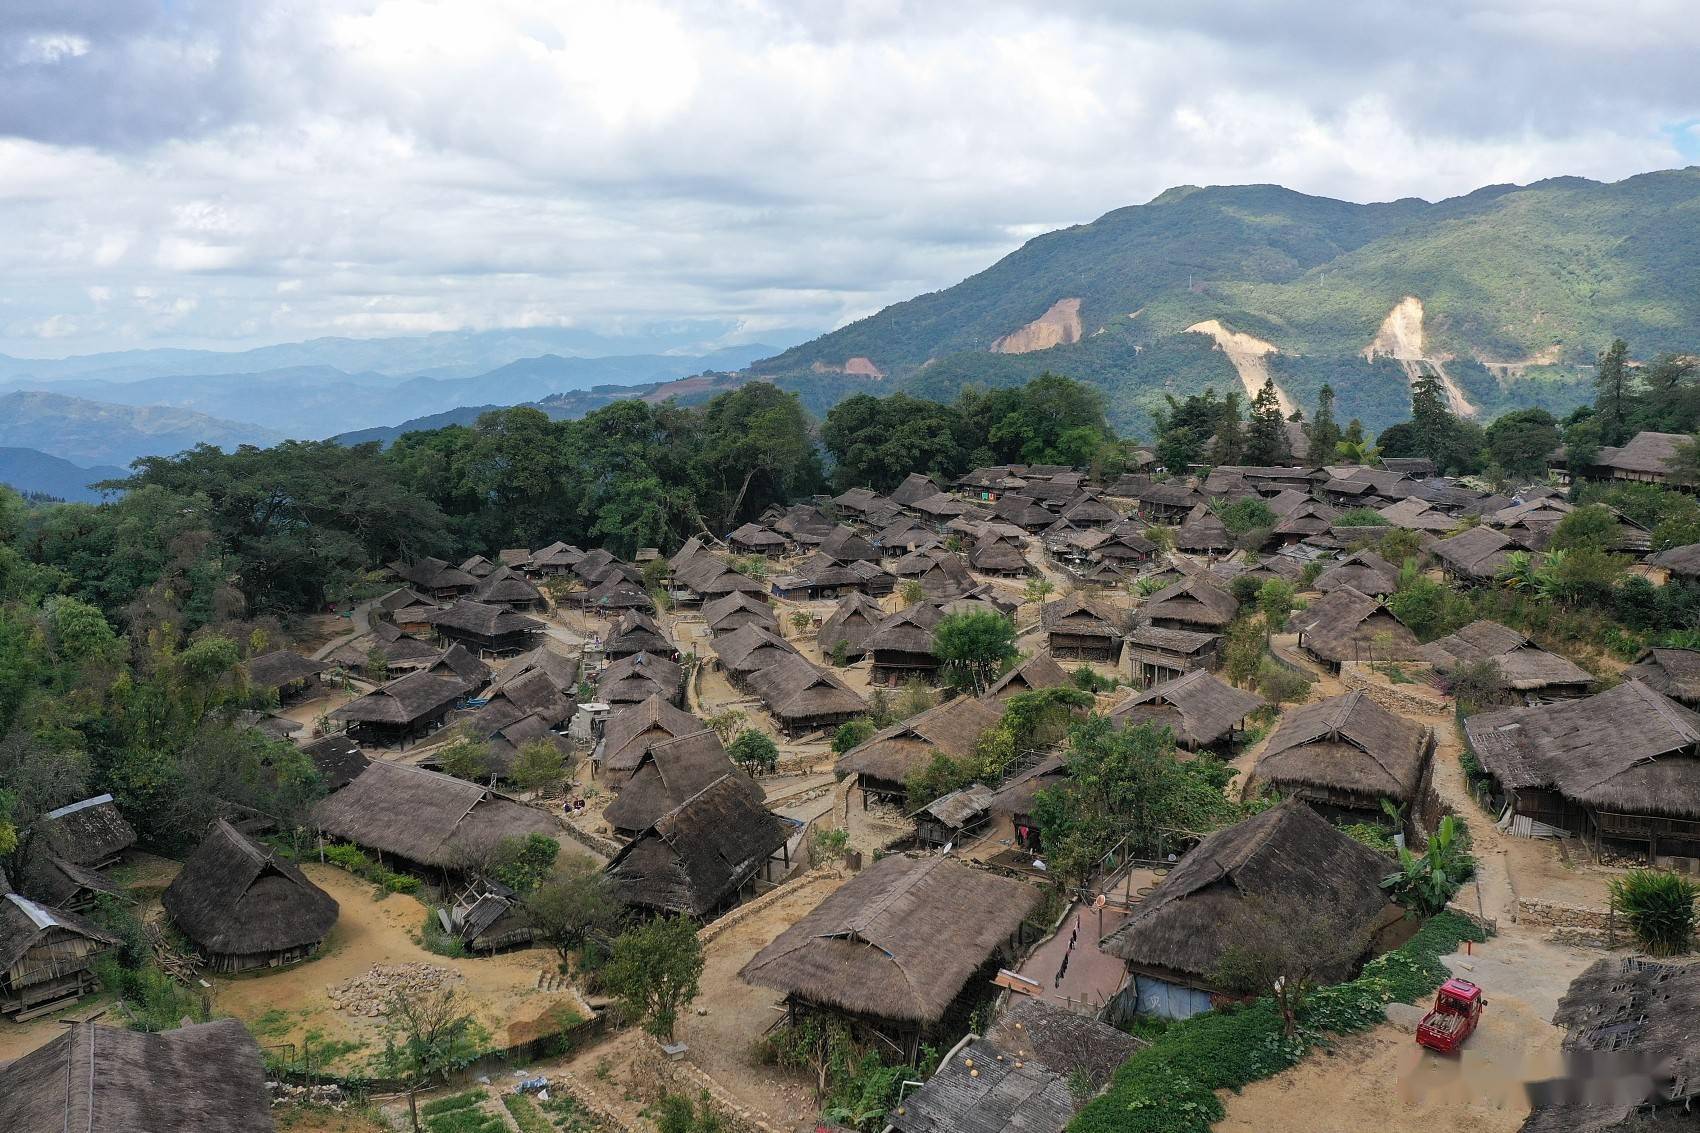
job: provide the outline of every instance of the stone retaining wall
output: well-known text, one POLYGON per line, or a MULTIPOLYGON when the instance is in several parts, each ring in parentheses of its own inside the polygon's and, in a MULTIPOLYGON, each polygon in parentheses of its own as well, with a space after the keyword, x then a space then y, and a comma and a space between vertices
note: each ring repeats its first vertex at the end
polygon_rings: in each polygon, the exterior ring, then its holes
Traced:
POLYGON ((656 1083, 662 1092, 682 1095, 699 1104, 704 1097, 721 1118, 728 1133, 785 1133, 795 1126, 743 1105, 704 1071, 686 1058, 671 1060, 655 1039, 647 1034, 640 1037, 642 1045, 634 1063, 634 1070, 656 1083))
MULTIPOLYGON (((1346 662, 1341 667, 1340 680, 1348 689, 1365 691, 1375 702, 1397 713, 1428 715, 1443 713, 1450 711, 1448 699, 1436 689, 1426 684, 1396 684, 1364 663, 1346 662)), ((1399 667, 1414 672, 1427 673, 1430 669, 1429 665, 1401 662, 1399 667)))
POLYGON ((739 906, 709 923, 699 930, 699 941, 705 946, 733 927, 787 898, 796 891, 828 876, 826 872, 810 870, 786 880, 764 894, 739 906))
POLYGON ((621 843, 583 830, 569 822, 562 821, 561 825, 564 831, 569 837, 595 852, 611 859, 623 848, 621 843))

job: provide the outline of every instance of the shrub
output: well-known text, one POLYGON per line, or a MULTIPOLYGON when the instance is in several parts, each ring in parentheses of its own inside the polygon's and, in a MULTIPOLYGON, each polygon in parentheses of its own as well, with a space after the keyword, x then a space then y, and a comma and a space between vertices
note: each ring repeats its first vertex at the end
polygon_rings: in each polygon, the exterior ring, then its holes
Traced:
POLYGON ((841 755, 858 746, 872 736, 877 729, 873 722, 866 717, 858 717, 842 724, 835 733, 831 746, 834 755, 841 755))
POLYGON ((421 946, 431 953, 452 958, 464 958, 469 954, 466 946, 460 938, 444 929, 435 909, 428 909, 423 920, 421 931, 421 946))
POLYGON ((739 733, 726 752, 733 761, 752 774, 772 772, 777 767, 778 749, 773 739, 764 732, 747 728, 739 733))
POLYGON ((1668 956, 1686 953, 1693 948, 1697 920, 1696 901, 1700 899, 1700 884, 1676 873, 1652 870, 1636 870, 1611 882, 1611 894, 1614 907, 1621 912, 1640 945, 1654 956, 1668 956))

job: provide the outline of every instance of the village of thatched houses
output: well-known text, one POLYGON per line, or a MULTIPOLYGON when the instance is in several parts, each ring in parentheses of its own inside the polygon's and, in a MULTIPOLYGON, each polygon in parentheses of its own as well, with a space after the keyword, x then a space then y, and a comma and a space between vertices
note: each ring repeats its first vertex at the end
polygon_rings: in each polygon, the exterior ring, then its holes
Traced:
POLYGON ((317 951, 337 919, 338 903, 307 879, 294 863, 243 834, 219 818, 161 897, 171 922, 191 941, 208 966, 219 972, 240 972, 256 968, 275 967, 305 959, 317 951))
POLYGON ((1232 743, 1251 714, 1266 706, 1264 700, 1256 694, 1230 686, 1209 672, 1196 670, 1131 695, 1109 713, 1109 718, 1120 727, 1148 725, 1167 728, 1172 732, 1177 746, 1187 751, 1222 750, 1232 743))
POLYGON ((1380 822, 1384 819, 1383 799, 1402 809, 1417 805, 1427 782, 1434 742, 1432 729, 1393 713, 1360 690, 1343 695, 1304 705, 1289 713, 1267 741, 1248 782, 1248 793, 1270 789, 1285 797, 1303 799, 1327 818, 1349 822, 1380 822))

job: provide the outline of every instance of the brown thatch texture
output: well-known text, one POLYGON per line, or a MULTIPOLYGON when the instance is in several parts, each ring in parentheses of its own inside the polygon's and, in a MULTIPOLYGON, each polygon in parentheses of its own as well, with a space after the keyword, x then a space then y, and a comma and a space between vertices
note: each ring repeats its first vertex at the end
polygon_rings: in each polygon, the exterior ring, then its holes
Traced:
POLYGON ((326 671, 330 666, 323 662, 315 661, 294 652, 279 650, 253 657, 244 663, 250 684, 257 688, 273 689, 300 681, 305 681, 326 671))
POLYGON ((1058 662, 1047 652, 1039 652, 1019 663, 987 688, 984 698, 1003 699, 1021 692, 1068 686, 1071 678, 1058 662))
POLYGON ((777 618, 770 604, 750 594, 743 592, 735 592, 703 605, 702 612, 705 624, 716 634, 730 632, 749 624, 760 624, 770 629, 777 628, 777 618))
POLYGON ((788 544, 784 537, 766 526, 752 522, 747 522, 726 536, 728 544, 734 548, 757 553, 764 553, 783 550, 788 544))
POLYGON ((1587 686, 1595 683, 1595 677, 1567 659, 1540 649, 1522 634, 1495 622, 1478 620, 1447 636, 1423 646, 1420 655, 1438 672, 1447 673, 1463 665, 1486 661, 1492 664, 1507 687, 1521 691, 1529 691, 1556 686, 1587 686))
POLYGON ((1047 526, 1057 517, 1030 497, 1023 495, 1010 494, 1002 497, 992 506, 993 514, 1001 521, 1028 531, 1035 531, 1047 526))
POLYGON ((934 629, 942 617, 936 606, 923 602, 891 614, 883 618, 866 639, 865 646, 868 651, 888 651, 931 655, 934 629))
POLYGON ((1438 533, 1450 532, 1456 525, 1456 521, 1443 513, 1434 509, 1427 501, 1416 497, 1408 497, 1380 509, 1379 513, 1390 525, 1408 529, 1438 533))
POLYGON ((863 537, 850 528, 839 525, 824 537, 819 547, 820 553, 841 564, 857 561, 877 561, 880 557, 878 551, 863 537))
POLYGON ((16 893, 7 893, 0 897, 0 973, 10 969, 32 949, 39 944, 68 936, 82 937, 103 947, 119 944, 117 937, 82 917, 66 911, 44 905, 16 893))
POLYGON ((764 808, 759 790, 753 794, 731 774, 716 779, 644 828, 605 868, 616 894, 625 904, 672 914, 704 917, 756 876, 768 859, 787 842, 793 826, 764 808))
POLYGON ((638 703, 656 694, 675 704, 682 698, 685 677, 681 667, 665 657, 647 653, 637 653, 616 661, 604 669, 597 681, 597 699, 610 704, 638 703))
MULTIPOLYGON (((100 894, 124 899, 128 894, 103 874, 49 854, 38 853, 30 855, 19 881, 20 889, 27 897, 50 907, 63 908, 77 907, 100 894)), ((0 874, 0 894, 8 889, 0 874)))
POLYGON ((711 783, 725 776, 757 802, 764 798, 761 788, 744 772, 733 765, 713 730, 704 729, 678 738, 654 743, 638 766, 622 778, 612 780, 620 795, 604 812, 604 818, 614 830, 632 832, 641 831, 711 783))
POLYGON ((1360 690, 1301 707, 1289 715, 1268 741, 1252 775, 1252 782, 1303 797, 1309 792, 1336 792, 1371 801, 1385 797, 1402 804, 1414 799, 1429 757, 1432 737, 1428 728, 1390 712, 1360 690))
POLYGON ((175 925, 207 956, 255 957, 317 946, 330 930, 339 915, 336 901, 309 881, 294 864, 248 838, 219 818, 162 896, 163 906, 175 925))
POLYGON ((1638 433, 1624 446, 1601 448, 1594 462, 1595 466, 1623 472, 1668 476, 1671 471, 1669 463, 1676 455, 1680 446, 1693 440, 1689 435, 1646 431, 1638 433))
POLYGON ((1034 1061, 1027 1060, 984 1039, 973 1040, 940 1066, 922 1088, 908 1095, 889 1117, 891 1127, 901 1133, 1061 1133, 1074 1114, 1074 1098, 1066 1077, 1034 1061))
POLYGON ((1075 637, 1094 637, 1118 641, 1124 632, 1127 615, 1122 611, 1106 603, 1089 598, 1083 593, 1077 592, 1044 605, 1041 609, 1041 624, 1049 634, 1075 637))
POLYGON ((55 809, 39 819, 39 829, 56 855, 77 865, 92 866, 108 861, 137 842, 137 834, 120 813, 111 794, 103 794, 95 797, 55 809))
POLYGON ((1384 596, 1396 592, 1398 584, 1398 569, 1373 551, 1365 550, 1352 554, 1318 576, 1314 584, 1316 589, 1326 594, 1345 585, 1362 593, 1374 596, 1384 596))
POLYGON ((747 982, 776 989, 806 1002, 877 1018, 927 1024, 939 1022, 970 978, 1017 929, 1039 902, 1039 892, 1029 885, 944 859, 890 856, 875 863, 841 887, 759 953, 739 973, 747 982))
POLYGON ((1655 554, 1647 560, 1649 564, 1666 569, 1674 576, 1688 578, 1700 578, 1700 543, 1696 543, 1672 548, 1655 554))
POLYGON ((1434 543, 1429 549, 1449 571, 1464 577, 1483 581, 1493 579, 1504 564, 1508 553, 1516 549, 1516 545, 1503 534, 1489 527, 1478 526, 1434 543))
POLYGON ((361 635, 329 654, 326 659, 334 664, 355 670, 365 669, 374 651, 380 653, 391 669, 407 668, 433 659, 440 655, 441 650, 430 643, 405 634, 397 627, 386 622, 377 622, 371 633, 361 635))
POLYGON ((461 644, 455 643, 443 652, 438 658, 425 668, 424 672, 441 677, 458 679, 468 692, 481 688, 490 680, 491 667, 461 644))
POLYGON ((1110 719, 1122 726, 1154 724, 1170 727, 1178 743, 1189 748, 1207 747, 1224 739, 1251 714, 1266 705, 1263 699, 1255 694, 1232 687, 1206 671, 1196 670, 1131 696, 1110 712, 1110 719))
POLYGON ((899 486, 891 492, 889 499, 902 506, 907 506, 940 493, 939 485, 926 475, 916 472, 909 474, 899 486))
POLYGON ((614 659, 645 651, 663 655, 670 653, 674 647, 672 641, 663 628, 651 615, 640 610, 631 610, 623 615, 610 634, 604 645, 604 652, 607 657, 614 659))
POLYGON ((699 719, 677 707, 658 694, 611 714, 605 723, 603 735, 597 749, 597 759, 606 772, 627 773, 638 767, 653 744, 700 731, 705 726, 699 719))
POLYGON ((723 668, 729 673, 744 677, 796 654, 797 650, 791 644, 764 627, 751 624, 727 634, 715 636, 713 646, 723 668))
POLYGON ((312 761, 324 790, 330 793, 338 790, 359 775, 370 761, 357 742, 343 734, 330 734, 305 746, 304 751, 312 761))
POLYGON ((555 652, 547 643, 531 651, 515 656, 493 681, 491 687, 493 693, 540 673, 544 674, 558 691, 569 694, 576 690, 579 679, 580 663, 578 658, 555 652))
MULTIPOLYGON (((1132 966, 1183 975, 1207 987, 1225 952, 1238 942, 1247 901, 1261 902, 1295 925, 1326 914, 1354 927, 1369 928, 1381 919, 1389 903, 1379 883, 1391 870, 1392 860, 1339 832, 1302 802, 1292 798, 1263 813, 1212 834, 1190 851, 1116 931, 1101 943, 1102 950, 1129 961, 1132 966)), ((1348 971, 1329 973, 1333 978, 1346 978, 1348 971)))
POLYGON ((438 558, 427 557, 410 563, 392 563, 389 568, 401 578, 426 591, 449 589, 472 589, 477 583, 477 579, 470 574, 438 558))
POLYGON ((911 772, 924 768, 936 752, 961 760, 972 756, 982 734, 1002 720, 1002 708, 995 702, 959 697, 902 722, 884 728, 842 756, 835 765, 835 773, 842 775, 856 774, 886 782, 901 783, 911 772))
POLYGON ((1641 652, 1636 659, 1636 663, 1624 672, 1626 679, 1637 679, 1659 692, 1692 707, 1700 703, 1700 651, 1681 649, 1652 648, 1641 652))
POLYGON ((559 826, 550 815, 478 785, 435 772, 386 761, 374 761, 350 784, 316 804, 314 822, 327 834, 426 865, 457 869, 496 846, 503 838, 537 833, 552 837, 559 833, 559 826))
POLYGON ((1585 805, 1621 813, 1700 818, 1700 715, 1633 679, 1617 687, 1585 698, 1479 713, 1465 720, 1465 733, 1482 766, 1508 788, 1548 788, 1585 805))
POLYGON ((775 716, 788 728, 817 726, 842 721, 866 711, 867 705, 864 699, 833 674, 814 665, 798 653, 750 675, 751 687, 766 703, 775 716))
POLYGON ((1315 656, 1331 662, 1416 660, 1421 654, 1421 646, 1414 634, 1377 598, 1342 584, 1306 609, 1294 612, 1289 625, 1300 634, 1300 645, 1315 656))
POLYGON ((831 657, 841 642, 846 657, 858 657, 866 653, 866 643, 877 625, 886 618, 886 612, 874 600, 858 592, 842 600, 817 633, 817 643, 824 657, 831 657))
POLYGON ((1094 1085, 1103 1085, 1123 1062, 1147 1043, 1113 1027, 1041 999, 1024 995, 1013 995, 984 1038, 1017 1059, 1036 1061, 1064 1077, 1082 1071, 1094 1085))
POLYGON ((1226 626, 1238 613, 1238 602, 1216 582, 1204 574, 1197 574, 1174 583, 1147 598, 1143 608, 1145 616, 1150 622, 1174 628, 1183 627, 1201 627, 1214 630, 1226 626))
POLYGON ((328 714, 330 719, 364 723, 378 723, 401 726, 426 718, 445 709, 467 693, 468 685, 458 677, 441 675, 428 671, 420 671, 397 678, 368 694, 339 707, 328 714))
POLYGON ((545 602, 543 595, 536 585, 509 567, 502 566, 491 569, 473 592, 473 598, 482 603, 507 606, 543 606, 545 602))
POLYGON ((91 1023, 76 1024, 36 1050, 0 1068, 0 1128, 10 1133, 214 1133, 274 1133, 261 1050, 241 1022, 228 1019, 157 1033, 143 1033, 91 1023))

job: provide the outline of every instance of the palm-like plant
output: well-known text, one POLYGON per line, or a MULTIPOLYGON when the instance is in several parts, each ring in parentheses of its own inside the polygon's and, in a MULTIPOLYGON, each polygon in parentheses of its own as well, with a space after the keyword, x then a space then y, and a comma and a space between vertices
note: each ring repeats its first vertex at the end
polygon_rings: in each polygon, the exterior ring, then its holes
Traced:
POLYGON ((1423 854, 1417 855, 1406 849, 1399 849, 1399 869, 1382 880, 1381 885, 1417 916, 1426 917, 1442 911, 1460 885, 1475 872, 1475 860, 1470 853, 1467 829, 1454 816, 1448 815, 1442 819, 1423 854))
POLYGON ((1366 440, 1362 441, 1341 440, 1336 443, 1336 456, 1342 463, 1373 466, 1379 463, 1379 449, 1366 440))
POLYGON ((1516 551, 1507 553, 1495 579, 1507 589, 1526 592, 1534 590, 1536 583, 1536 570, 1530 554, 1526 551, 1516 551))

